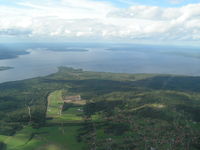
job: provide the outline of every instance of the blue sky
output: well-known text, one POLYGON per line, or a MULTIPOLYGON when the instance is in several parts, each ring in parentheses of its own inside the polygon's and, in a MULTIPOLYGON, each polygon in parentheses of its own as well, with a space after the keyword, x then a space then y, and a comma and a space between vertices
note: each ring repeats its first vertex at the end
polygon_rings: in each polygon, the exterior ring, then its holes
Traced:
POLYGON ((157 43, 164 43, 194 44, 198 45, 200 42, 200 0, 0 0, 0 42, 13 41, 77 41, 89 41, 114 42, 157 43))
MULTIPOLYGON (((126 8, 130 6, 131 5, 135 4, 139 4, 151 6, 169 7, 178 7, 183 6, 188 4, 192 4, 199 3, 200 1, 198 0, 94 0, 96 1, 103 2, 101 1, 109 2, 113 4, 118 7, 122 7, 126 8)), ((21 6, 16 5, 16 3, 26 1, 24 0, 0 0, 0 5, 4 5, 20 7, 21 6)), ((33 2, 38 0, 32 0, 33 2)), ((44 1, 46 0, 42 0, 44 1)))
POLYGON ((192 4, 199 3, 200 1, 198 0, 107 0, 119 7, 128 7, 132 4, 139 4, 151 6, 169 7, 178 7, 183 6, 188 4, 192 4))

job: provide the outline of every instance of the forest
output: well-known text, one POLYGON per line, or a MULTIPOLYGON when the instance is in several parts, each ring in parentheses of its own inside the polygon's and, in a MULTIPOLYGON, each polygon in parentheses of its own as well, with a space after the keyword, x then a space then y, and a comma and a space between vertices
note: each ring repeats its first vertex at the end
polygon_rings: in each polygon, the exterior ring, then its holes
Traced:
POLYGON ((84 71, 81 69, 76 69, 64 67, 60 67, 58 72, 44 77, 40 77, 19 81, 8 82, 0 84, 0 149, 5 150, 48 150, 52 149, 59 150, 200 150, 200 77, 166 75, 148 74, 126 74, 84 71), (81 101, 64 101, 66 96, 76 96, 81 95, 81 101))

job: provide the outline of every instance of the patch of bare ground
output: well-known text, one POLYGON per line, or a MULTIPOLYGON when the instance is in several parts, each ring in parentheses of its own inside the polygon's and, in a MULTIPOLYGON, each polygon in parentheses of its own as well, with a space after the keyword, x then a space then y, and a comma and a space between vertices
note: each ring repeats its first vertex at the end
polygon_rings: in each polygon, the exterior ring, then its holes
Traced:
POLYGON ((68 149, 60 146, 60 145, 52 143, 47 144, 43 145, 36 150, 66 150, 68 149))
POLYGON ((67 96, 62 100, 66 103, 71 103, 75 104, 84 105, 86 104, 86 100, 83 100, 80 95, 76 95, 74 96, 67 96))

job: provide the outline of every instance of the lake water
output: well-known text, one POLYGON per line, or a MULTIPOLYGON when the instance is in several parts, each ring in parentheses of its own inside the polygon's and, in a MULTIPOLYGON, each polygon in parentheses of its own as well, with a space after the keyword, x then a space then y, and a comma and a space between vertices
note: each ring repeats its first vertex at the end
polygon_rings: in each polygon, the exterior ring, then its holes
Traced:
POLYGON ((200 76, 200 59, 196 58, 183 56, 179 55, 175 55, 151 51, 146 51, 130 50, 126 51, 120 50, 108 50, 105 48, 89 48, 88 51, 78 51, 74 52, 70 51, 64 52, 65 51, 34 50, 29 50, 30 54, 25 55, 21 55, 17 58, 11 59, 0 60, 0 66, 10 66, 15 68, 13 69, 0 71, 0 83, 10 81, 25 79, 40 76, 44 76, 56 72, 58 66, 65 66, 77 68, 81 68, 85 70, 103 72, 133 73, 149 73, 170 74, 191 75, 200 76))

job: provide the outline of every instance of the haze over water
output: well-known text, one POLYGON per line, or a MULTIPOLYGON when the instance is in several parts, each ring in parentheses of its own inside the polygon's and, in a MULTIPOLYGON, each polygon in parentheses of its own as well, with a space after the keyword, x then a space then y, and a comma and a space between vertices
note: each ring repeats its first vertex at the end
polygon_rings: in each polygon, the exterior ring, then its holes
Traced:
POLYGON ((12 81, 47 75, 53 73, 57 71, 57 67, 62 66, 72 67, 77 68, 81 68, 85 70, 101 72, 106 72, 129 73, 147 73, 170 74, 189 75, 200 76, 200 59, 183 55, 179 55, 175 52, 171 53, 167 53, 170 51, 164 50, 165 51, 151 50, 139 50, 135 48, 131 48, 127 49, 122 47, 120 49, 116 48, 112 48, 110 51, 108 48, 98 48, 91 47, 93 48, 83 48, 89 51, 63 51, 50 50, 38 49, 29 49, 30 53, 26 55, 21 55, 17 58, 0 60, 0 66, 10 66, 15 68, 13 69, 0 71, 0 82, 12 81))

